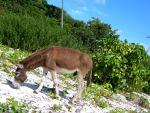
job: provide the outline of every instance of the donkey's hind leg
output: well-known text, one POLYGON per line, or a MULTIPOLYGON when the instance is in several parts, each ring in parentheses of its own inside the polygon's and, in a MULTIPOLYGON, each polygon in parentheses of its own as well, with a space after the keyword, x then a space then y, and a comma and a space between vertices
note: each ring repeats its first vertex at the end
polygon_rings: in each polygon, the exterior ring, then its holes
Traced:
POLYGON ((59 94, 58 81, 58 76, 56 72, 57 71, 51 71, 52 78, 53 82, 53 87, 55 87, 55 93, 59 98, 59 94))
POLYGON ((77 99, 81 98, 82 91, 84 90, 84 83, 83 76, 80 74, 79 74, 77 79, 78 79, 77 93, 76 93, 72 99, 72 103, 75 103, 73 102, 78 100, 77 99))

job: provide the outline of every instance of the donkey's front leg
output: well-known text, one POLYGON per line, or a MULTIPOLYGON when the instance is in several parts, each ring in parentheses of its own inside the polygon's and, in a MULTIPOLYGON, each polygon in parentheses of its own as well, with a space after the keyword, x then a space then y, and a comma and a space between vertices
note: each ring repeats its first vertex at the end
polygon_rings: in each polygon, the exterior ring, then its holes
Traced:
POLYGON ((48 69, 44 68, 43 69, 43 73, 40 85, 39 86, 35 91, 34 89, 34 93, 39 93, 43 87, 46 75, 47 75, 48 71, 48 69))

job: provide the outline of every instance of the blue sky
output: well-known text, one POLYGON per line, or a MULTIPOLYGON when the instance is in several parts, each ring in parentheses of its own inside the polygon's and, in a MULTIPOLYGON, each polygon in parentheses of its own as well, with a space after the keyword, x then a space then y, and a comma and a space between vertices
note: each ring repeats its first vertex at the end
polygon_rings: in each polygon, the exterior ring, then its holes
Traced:
MULTIPOLYGON (((134 43, 138 43, 144 45, 145 48, 147 49, 150 45, 150 38, 147 38, 147 36, 150 36, 150 0, 64 0, 64 8, 70 16, 71 16, 76 19, 85 21, 85 22, 89 20, 93 17, 98 18, 103 22, 111 25, 113 29, 118 29, 118 34, 120 35, 120 39, 123 40, 127 39, 129 42, 134 43)), ((56 6, 61 7, 61 0, 48 0, 48 3, 56 6)))

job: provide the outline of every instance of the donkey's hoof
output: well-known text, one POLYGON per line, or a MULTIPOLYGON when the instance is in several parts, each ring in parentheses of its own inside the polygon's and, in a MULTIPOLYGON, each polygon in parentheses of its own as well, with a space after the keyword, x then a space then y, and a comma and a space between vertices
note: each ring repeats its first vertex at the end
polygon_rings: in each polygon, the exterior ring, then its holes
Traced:
POLYGON ((38 94, 38 91, 34 90, 33 93, 38 94))

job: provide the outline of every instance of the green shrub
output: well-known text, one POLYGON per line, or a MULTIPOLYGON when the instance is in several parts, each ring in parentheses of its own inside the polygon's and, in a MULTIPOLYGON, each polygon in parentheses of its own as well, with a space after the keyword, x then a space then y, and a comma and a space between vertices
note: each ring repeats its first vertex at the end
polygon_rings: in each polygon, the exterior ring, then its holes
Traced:
POLYGON ((38 18, 25 15, 26 16, 19 16, 15 14, 8 14, 6 15, 0 16, 0 41, 1 43, 9 46, 15 48, 19 48, 25 50, 32 51, 49 46, 55 45, 59 46, 63 46, 77 49, 82 50, 87 50, 85 46, 83 45, 82 41, 71 35, 65 30, 61 29, 58 25, 58 24, 57 20, 48 18, 49 17, 43 16, 38 18))
POLYGON ((138 104, 143 107, 149 109, 150 109, 150 103, 146 98, 142 97, 140 97, 138 104))
POLYGON ((54 104, 52 108, 54 110, 62 110, 62 106, 54 104))
POLYGON ((84 99, 90 101, 95 104, 102 108, 106 108, 108 105, 108 104, 102 97, 108 98, 112 98, 111 97, 113 93, 112 91, 102 88, 104 87, 96 84, 91 84, 90 86, 83 91, 82 96, 84 99))
POLYGON ((49 96, 53 99, 59 99, 59 97, 57 97, 57 95, 55 93, 51 92, 47 94, 49 95, 47 96, 49 96))
POLYGON ((66 104, 66 108, 68 109, 68 112, 71 112, 72 107, 71 106, 66 104))
POLYGON ((103 99, 98 100, 99 102, 98 101, 98 106, 102 108, 106 108, 108 105, 108 103, 103 99))
POLYGON ((112 110, 108 113, 126 113, 126 111, 120 108, 116 108, 112 110))
POLYGON ((0 103, 0 113, 5 113, 3 112, 7 113, 5 112, 12 113, 27 113, 29 109, 29 107, 25 104, 21 102, 19 102, 15 100, 13 99, 15 98, 10 98, 12 99, 8 99, 6 103, 0 103))
POLYGON ((88 100, 91 100, 95 97, 101 98, 101 96, 103 96, 107 98, 110 98, 112 96, 113 92, 110 90, 104 89, 104 87, 97 84, 91 84, 90 86, 86 88, 83 92, 82 97, 88 100))
POLYGON ((133 91, 131 90, 138 91, 143 91, 144 86, 145 87, 149 87, 148 78, 149 80, 150 70, 149 72, 148 67, 145 66, 144 63, 147 59, 147 55, 145 50, 143 46, 136 44, 131 44, 126 41, 125 42, 121 42, 117 36, 111 36, 111 35, 106 38, 104 38, 96 42, 100 45, 98 52, 97 50, 93 55, 94 66, 93 71, 93 76, 94 82, 96 82, 100 84, 105 84, 107 83, 112 85, 113 90, 117 90, 119 89, 127 91, 133 91))
POLYGON ((126 93, 125 95, 128 100, 136 101, 138 98, 138 96, 136 94, 132 93, 126 93))

